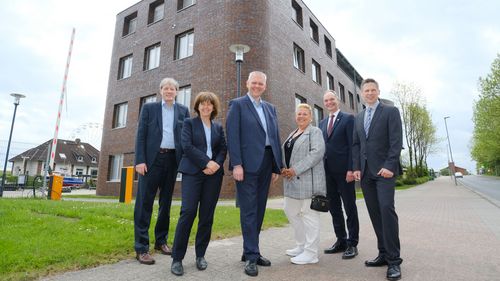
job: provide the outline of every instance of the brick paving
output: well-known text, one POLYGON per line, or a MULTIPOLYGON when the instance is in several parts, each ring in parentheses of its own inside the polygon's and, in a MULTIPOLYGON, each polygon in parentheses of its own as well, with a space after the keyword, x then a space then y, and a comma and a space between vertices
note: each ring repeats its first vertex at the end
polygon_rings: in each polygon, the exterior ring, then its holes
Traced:
MULTIPOLYGON (((441 177, 436 180, 408 190, 396 192, 396 206, 400 223, 401 254, 404 261, 402 265, 403 280, 500 280, 500 208, 463 186, 457 186, 447 177, 441 177)), ((259 276, 255 278, 246 276, 243 272, 243 263, 239 261, 242 250, 242 237, 237 237, 211 242, 206 256, 209 265, 206 271, 198 271, 195 266, 194 257, 194 248, 190 247, 183 263, 186 275, 178 278, 170 273, 171 258, 167 256, 155 255, 157 263, 152 266, 139 265, 134 259, 125 260, 114 264, 47 277, 43 280, 191 280, 381 280, 385 280, 386 267, 376 268, 368 268, 364 266, 364 260, 374 258, 377 254, 375 235, 363 200, 358 200, 360 231, 359 255, 351 260, 342 260, 340 254, 328 255, 320 254, 320 263, 313 265, 293 265, 284 253, 286 249, 293 247, 292 231, 290 227, 268 229, 261 234, 261 253, 272 261, 272 267, 259 267, 259 276)), ((321 214, 321 249, 326 248, 334 242, 334 235, 329 214, 321 214)), ((274 199, 269 201, 268 207, 282 208, 282 200, 274 199)))

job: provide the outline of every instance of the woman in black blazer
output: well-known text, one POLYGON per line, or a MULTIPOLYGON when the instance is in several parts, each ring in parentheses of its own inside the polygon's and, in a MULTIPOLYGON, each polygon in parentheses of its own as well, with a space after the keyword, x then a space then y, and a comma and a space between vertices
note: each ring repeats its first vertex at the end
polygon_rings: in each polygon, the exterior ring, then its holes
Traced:
POLYGON ((210 239, 214 213, 221 187, 223 174, 223 164, 225 160, 227 149, 222 125, 213 121, 220 109, 220 103, 216 95, 210 92, 201 92, 195 97, 194 109, 198 116, 194 118, 185 120, 182 132, 181 139, 183 154, 178 170, 182 175, 182 204, 179 219, 176 230, 172 252, 172 260, 171 273, 181 276, 184 272, 182 262, 185 255, 192 226, 199 207, 199 219, 195 245, 196 255, 196 265, 199 270, 206 269, 207 263, 204 257, 210 239))

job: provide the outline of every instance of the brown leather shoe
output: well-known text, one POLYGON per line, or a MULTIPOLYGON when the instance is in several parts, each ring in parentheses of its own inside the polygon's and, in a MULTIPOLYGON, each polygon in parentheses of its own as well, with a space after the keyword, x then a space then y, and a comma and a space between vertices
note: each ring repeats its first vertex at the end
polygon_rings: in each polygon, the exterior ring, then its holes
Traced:
POLYGON ((142 264, 150 265, 155 264, 155 260, 153 258, 150 254, 151 253, 147 252, 145 253, 137 253, 136 255, 136 259, 142 264))
POLYGON ((171 255, 172 253, 171 249, 169 248, 167 244, 163 244, 161 245, 155 245, 154 249, 160 251, 161 254, 166 255, 171 255))

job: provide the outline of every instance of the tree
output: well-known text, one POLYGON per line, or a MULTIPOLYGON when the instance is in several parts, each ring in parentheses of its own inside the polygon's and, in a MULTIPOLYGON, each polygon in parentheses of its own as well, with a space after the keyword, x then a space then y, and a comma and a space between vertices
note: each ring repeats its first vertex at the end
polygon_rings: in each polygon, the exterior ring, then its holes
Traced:
POLYGON ((498 54, 491 66, 491 72, 484 78, 479 77, 479 89, 480 91, 479 100, 474 103, 474 113, 473 117, 474 127, 471 154, 472 158, 478 162, 478 166, 484 166, 487 173, 500 175, 500 54, 498 54))
POLYGON ((432 121, 431 115, 423 103, 423 99, 421 96, 421 89, 412 84, 407 84, 396 82, 391 93, 395 97, 397 106, 399 106, 402 118, 403 129, 410 166, 407 172, 409 177, 420 177, 428 174, 427 167, 427 158, 429 154, 435 151, 435 145, 438 141, 436 134, 436 129, 432 121))
POLYGON ((399 107, 402 119, 403 130, 409 158, 409 162, 410 166, 408 170, 408 175, 413 175, 414 171, 413 165, 414 153, 414 148, 413 146, 415 138, 415 127, 413 123, 416 119, 413 105, 418 104, 421 99, 421 90, 413 84, 407 84, 399 82, 396 82, 391 90, 391 94, 395 97, 396 103, 399 107))

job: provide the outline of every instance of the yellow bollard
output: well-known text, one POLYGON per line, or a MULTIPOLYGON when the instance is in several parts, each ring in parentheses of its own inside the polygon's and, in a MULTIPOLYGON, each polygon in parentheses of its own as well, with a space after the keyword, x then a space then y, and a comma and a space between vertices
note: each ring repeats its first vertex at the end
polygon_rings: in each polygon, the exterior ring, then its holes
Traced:
POLYGON ((134 175, 134 168, 133 166, 129 166, 127 167, 123 167, 122 169, 121 178, 120 191, 120 195, 119 202, 126 203, 130 203, 132 198, 133 181, 134 175))
POLYGON ((63 181, 64 177, 63 176, 55 175, 51 175, 50 177, 49 184, 48 199, 51 200, 61 200, 63 181))

